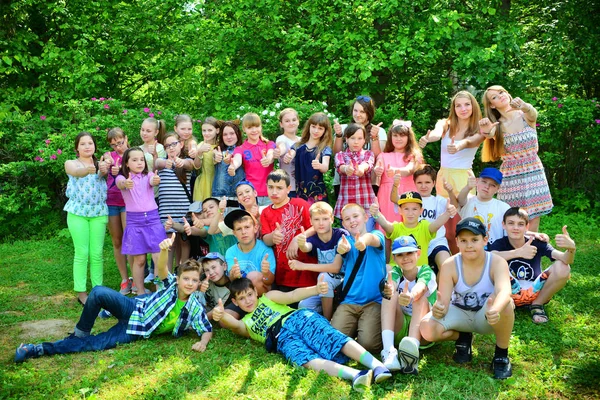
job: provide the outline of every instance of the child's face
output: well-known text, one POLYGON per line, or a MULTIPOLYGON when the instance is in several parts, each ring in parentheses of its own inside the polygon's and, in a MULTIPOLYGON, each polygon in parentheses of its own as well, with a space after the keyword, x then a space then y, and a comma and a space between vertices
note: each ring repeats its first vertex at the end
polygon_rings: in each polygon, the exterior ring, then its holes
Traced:
POLYGON ((364 108, 359 102, 355 102, 353 106, 352 114, 354 122, 359 123, 365 125, 367 125, 369 122, 367 114, 364 109, 364 108))
POLYGON ((456 238, 457 245, 461 254, 464 259, 472 260, 476 259, 484 253, 484 248, 487 244, 487 237, 483 237, 482 235, 477 235, 467 230, 463 230, 459 232, 456 238))
POLYGON ((454 105, 454 110, 456 114, 459 119, 466 120, 470 118, 472 114, 472 104, 470 98, 456 98, 454 105))
POLYGON ((193 133, 193 127, 192 122, 181 122, 175 127, 175 131, 179 136, 182 141, 185 141, 191 138, 193 133))
POLYGON ((216 201, 210 200, 205 202, 202 206, 202 211, 205 217, 209 219, 213 218, 217 213, 218 211, 218 204, 216 201))
POLYGON ((284 133, 287 133, 296 134, 297 131, 299 126, 299 122, 298 117, 295 113, 291 112, 287 112, 289 113, 284 114, 280 122, 280 126, 283 130, 284 133))
POLYGON ((330 232, 332 227, 333 221, 333 215, 326 213, 322 213, 321 212, 317 213, 311 214, 311 224, 315 230, 317 234, 326 234, 330 232))
POLYGON ((250 245, 255 241, 258 228, 251 218, 244 218, 233 223, 234 228, 233 231, 234 235, 240 244, 246 245, 250 245))
POLYGON ((232 300, 233 303, 239 307, 244 311, 248 313, 254 311, 256 307, 258 302, 258 298, 257 293, 255 289, 250 289, 250 288, 246 290, 237 294, 232 300))
POLYGON ((245 209, 249 210, 252 206, 256 204, 257 193, 251 186, 247 185, 240 185, 236 190, 237 199, 240 204, 244 206, 245 209))
POLYGON ((365 134, 363 130, 359 129, 350 137, 346 139, 347 144, 350 151, 357 152, 359 152, 363 147, 365 143, 365 134))
POLYGON ((274 203, 272 204, 276 206, 280 205, 284 203, 289 199, 288 195, 291 189, 291 186, 287 186, 285 181, 281 178, 277 183, 269 179, 267 182, 267 189, 270 200, 274 203))
POLYGON ((140 135, 144 143, 153 143, 157 134, 158 134, 158 130, 156 129, 156 125, 150 122, 144 122, 141 127, 140 131, 140 135))
POLYGON ((423 197, 430 197, 433 189, 435 185, 435 183, 431 177, 431 176, 425 174, 419 176, 415 179, 415 183, 418 193, 423 197))
POLYGON ((247 136, 249 142, 253 143, 257 143, 259 140, 262 133, 262 126, 253 126, 249 127, 245 126, 243 128, 247 136))
POLYGON ((82 156, 85 157, 92 157, 94 154, 96 149, 92 137, 86 135, 81 137, 80 138, 77 145, 77 151, 80 157, 82 156))
POLYGON ((128 143, 127 136, 123 137, 120 137, 111 139, 110 143, 110 147, 114 150, 120 155, 124 155, 123 154, 128 147, 128 143))
POLYGON ((318 140, 324 135, 325 131, 325 127, 318 125, 314 124, 310 124, 310 135, 312 139, 317 140, 318 140))
POLYGON ((408 226, 413 227, 418 223, 418 220, 422 212, 422 205, 417 203, 405 203, 400 206, 399 211, 403 218, 404 224, 408 226))
POLYGON ((226 126, 223 130, 223 142, 224 142, 226 146, 232 146, 236 144, 238 139, 234 129, 230 126, 226 126))
POLYGON ((177 278, 178 293, 180 298, 187 298, 193 293, 197 290, 200 284, 200 272, 191 270, 184 272, 179 276, 177 278))
POLYGON ((505 229, 509 238, 518 240, 523 239, 525 234, 529 228, 529 223, 517 215, 506 217, 506 221, 503 222, 503 229, 505 229))
POLYGON ((208 260, 203 263, 203 268, 205 273, 209 280, 213 282, 217 282, 222 279, 227 269, 227 265, 220 260, 217 259, 213 260, 208 260))
POLYGON ((494 180, 490 178, 479 178, 477 181, 477 197, 481 200, 488 200, 492 199, 494 195, 498 192, 500 185, 494 180))
POLYGON ((181 151, 182 145, 178 138, 174 136, 173 136, 166 138, 164 145, 166 151, 170 159, 179 156, 181 151))
POLYGON ((202 135, 205 142, 209 142, 211 143, 215 141, 217 134, 217 128, 210 124, 203 124, 202 127, 202 135))
POLYGON ((342 224, 346 230, 348 230, 351 235, 355 236, 358 234, 362 234, 365 229, 367 218, 366 214, 362 208, 356 207, 352 207, 345 209, 342 213, 342 224))
POLYGON ((127 167, 129 168, 130 172, 138 174, 144 170, 145 164, 145 159, 143 151, 130 151, 129 156, 127 163, 127 167))
POLYGON ((394 147, 394 149, 399 150, 403 150, 406 148, 408 141, 408 136, 404 135, 402 135, 399 133, 393 133, 392 136, 392 143, 394 147))
POLYGON ((420 251, 413 252, 409 252, 397 254, 394 255, 394 259, 398 266, 404 271, 410 271, 417 268, 417 262, 420 255, 420 251))
POLYGON ((486 95, 489 102, 491 108, 498 108, 502 109, 509 105, 511 100, 511 96, 506 91, 502 90, 488 90, 486 95))

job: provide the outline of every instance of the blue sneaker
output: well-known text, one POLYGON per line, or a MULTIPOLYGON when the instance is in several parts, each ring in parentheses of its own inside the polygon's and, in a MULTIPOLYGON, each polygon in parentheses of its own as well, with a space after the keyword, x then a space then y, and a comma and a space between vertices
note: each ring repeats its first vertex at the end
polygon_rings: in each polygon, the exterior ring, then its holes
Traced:
POLYGON ((102 309, 99 314, 99 317, 103 319, 107 319, 112 317, 112 315, 108 310, 104 309, 102 309))
POLYGON ((379 366, 373 369, 373 373, 374 379, 376 383, 380 383, 392 377, 392 375, 389 369, 383 366, 379 366))
POLYGON ((21 344, 16 350, 14 359, 15 363, 20 363, 24 362, 27 358, 35 358, 40 357, 43 353, 43 349, 41 345, 27 344, 21 344))
POLYGON ((373 370, 361 370, 353 379, 352 386, 355 391, 360 392, 364 392, 366 388, 370 387, 372 382, 373 376, 373 370))

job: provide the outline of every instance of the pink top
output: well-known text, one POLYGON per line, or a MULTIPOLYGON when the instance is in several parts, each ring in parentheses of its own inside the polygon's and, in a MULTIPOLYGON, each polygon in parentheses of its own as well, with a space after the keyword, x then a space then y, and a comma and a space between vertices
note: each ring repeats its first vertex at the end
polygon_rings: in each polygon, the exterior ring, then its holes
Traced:
MULTIPOLYGON (((386 172, 389 165, 393 168, 402 168, 407 166, 412 160, 406 161, 404 159, 405 153, 395 152, 386 153, 382 152, 378 157, 378 162, 381 158, 383 161, 384 171, 380 183, 379 190, 377 195, 380 209, 380 212, 385 216, 388 221, 402 221, 398 206, 390 201, 390 195, 393 189, 394 177, 388 177, 386 172)), ((416 191, 416 187, 413 180, 413 174, 401 178, 398 190, 398 195, 410 191, 416 191)))
MULTIPOLYGON (((148 212, 158 208, 154 196, 154 190, 150 183, 152 178, 155 174, 149 171, 147 175, 139 174, 132 174, 132 179, 134 183, 134 187, 131 190, 127 189, 121 190, 122 195, 125 202, 126 210, 128 212, 148 212)), ((116 183, 126 180, 125 176, 119 175, 116 179, 116 183)))
POLYGON ((247 139, 241 146, 236 147, 233 154, 240 154, 242 157, 242 161, 247 180, 253 184, 257 192, 257 196, 268 196, 266 181, 268 175, 274 168, 272 164, 267 167, 263 167, 260 162, 263 157, 262 151, 267 151, 270 149, 275 149, 275 144, 272 140, 265 144, 261 139, 256 145, 250 144, 247 139))
MULTIPOLYGON (((112 175, 109 167, 106 181, 108 190, 107 191, 107 198, 106 202, 108 206, 125 206, 124 200, 121 193, 120 189, 116 185, 116 177, 119 175, 112 175)), ((115 151, 114 151, 109 153, 114 162, 114 165, 122 165, 122 156, 115 151)))

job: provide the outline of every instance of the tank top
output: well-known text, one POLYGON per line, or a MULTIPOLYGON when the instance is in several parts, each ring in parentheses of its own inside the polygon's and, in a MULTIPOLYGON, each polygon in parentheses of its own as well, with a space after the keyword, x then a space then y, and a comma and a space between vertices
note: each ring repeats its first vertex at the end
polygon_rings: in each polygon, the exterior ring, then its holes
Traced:
POLYGON ((488 298, 494 291, 494 285, 490 276, 492 253, 485 252, 486 255, 483 270, 479 280, 474 285, 469 286, 464 282, 463 273, 463 268, 462 255, 459 253, 456 258, 456 268, 458 279, 453 292, 451 303, 461 309, 475 312, 481 309, 485 304, 488 298))
MULTIPOLYGON (((478 147, 466 148, 454 154, 448 153, 447 146, 451 144, 450 131, 448 130, 441 139, 441 167, 456 169, 471 169, 478 147)), ((467 139, 463 139, 461 140, 455 140, 455 144, 457 144, 467 139)))
MULTIPOLYGON (((75 177, 67 174, 69 179, 67 185, 66 194, 68 200, 63 209, 63 210, 75 215, 83 217, 96 217, 108 215, 108 207, 106 203, 107 191, 106 179, 97 174, 89 174, 83 177, 75 177)), ((81 161, 77 160, 84 166, 85 166, 81 161)))

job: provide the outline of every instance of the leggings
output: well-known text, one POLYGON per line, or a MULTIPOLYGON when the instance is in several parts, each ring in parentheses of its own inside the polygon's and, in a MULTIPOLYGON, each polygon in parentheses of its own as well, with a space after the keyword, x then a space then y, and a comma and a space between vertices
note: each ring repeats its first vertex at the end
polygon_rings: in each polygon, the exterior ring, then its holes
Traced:
POLYGON ((74 246, 73 276, 74 282, 74 290, 77 292, 86 292, 88 258, 90 263, 90 275, 92 286, 93 287, 103 284, 103 249, 106 227, 108 220, 108 216, 88 217, 83 217, 68 213, 67 218, 67 222, 74 246))

